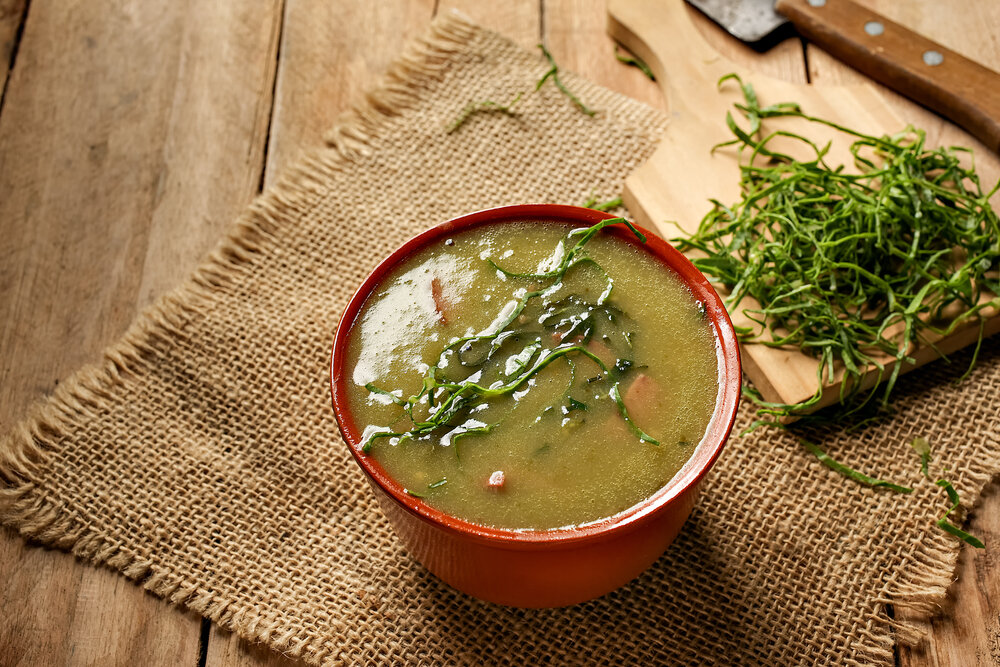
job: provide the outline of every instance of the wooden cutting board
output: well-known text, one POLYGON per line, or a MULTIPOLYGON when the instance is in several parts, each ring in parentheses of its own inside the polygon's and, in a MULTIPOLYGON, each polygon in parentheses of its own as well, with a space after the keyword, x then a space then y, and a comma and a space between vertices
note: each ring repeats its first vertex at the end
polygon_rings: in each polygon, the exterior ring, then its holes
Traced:
MULTIPOLYGON (((754 86, 762 105, 788 101, 798 102, 807 113, 833 120, 872 134, 900 131, 906 124, 872 84, 819 87, 793 84, 750 71, 725 59, 704 41, 691 19, 683 0, 608 0, 609 34, 650 66, 664 92, 670 111, 670 124, 660 145, 649 161, 625 181, 624 202, 640 224, 659 231, 664 238, 679 237, 678 227, 691 233, 711 207, 710 197, 727 203, 739 201, 739 171, 736 150, 710 151, 715 144, 733 138, 724 121, 725 115, 742 96, 734 81, 718 89, 717 82, 726 74, 735 73, 754 86)), ((742 357, 745 373, 768 400, 794 404, 815 395, 818 361, 796 350, 745 344, 742 357)), ((850 163, 845 142, 832 131, 820 126, 782 119, 784 126, 812 137, 820 145, 833 138, 842 152, 830 152, 834 163, 850 163)), ((977 340, 980 326, 977 321, 934 343, 946 355, 977 340)), ((940 356, 928 345, 912 350, 916 365, 904 364, 901 374, 940 356)), ((840 382, 827 385, 818 408, 838 401, 840 382)), ((757 305, 746 300, 730 312, 736 325, 750 325, 742 310, 757 305)), ((1000 331, 1000 319, 994 311, 985 324, 986 336, 1000 331)), ((878 378, 874 371, 866 376, 864 385, 871 386, 878 378)), ((887 372, 891 370, 891 360, 887 360, 887 372)))

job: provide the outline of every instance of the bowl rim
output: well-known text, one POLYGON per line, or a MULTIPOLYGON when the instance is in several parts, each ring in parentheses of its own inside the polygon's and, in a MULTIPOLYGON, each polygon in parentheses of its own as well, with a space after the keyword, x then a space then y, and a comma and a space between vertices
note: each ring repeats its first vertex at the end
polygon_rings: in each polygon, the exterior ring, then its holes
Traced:
POLYGON ((720 455, 734 425, 742 387, 740 351, 735 330, 722 300, 704 275, 682 254, 655 233, 636 225, 648 240, 643 244, 622 224, 607 226, 601 233, 609 232, 646 250, 674 271, 703 304, 717 335, 720 388, 715 410, 705 434, 689 460, 667 484, 645 499, 613 516, 579 525, 549 529, 514 529, 490 527, 463 520, 431 507, 422 499, 404 492, 404 487, 393 479, 373 457, 361 451, 360 436, 346 397, 349 373, 345 372, 345 353, 350 332, 368 297, 393 268, 420 249, 441 238, 479 225, 526 221, 555 222, 590 226, 604 220, 619 217, 602 211, 575 206, 552 204, 524 204, 485 209, 453 218, 430 228, 404 242, 375 267, 351 297, 339 321, 331 353, 330 378, 333 411, 345 443, 357 463, 372 483, 410 514, 454 536, 513 549, 532 549, 554 544, 569 545, 608 537, 636 529, 673 505, 697 486, 720 455))

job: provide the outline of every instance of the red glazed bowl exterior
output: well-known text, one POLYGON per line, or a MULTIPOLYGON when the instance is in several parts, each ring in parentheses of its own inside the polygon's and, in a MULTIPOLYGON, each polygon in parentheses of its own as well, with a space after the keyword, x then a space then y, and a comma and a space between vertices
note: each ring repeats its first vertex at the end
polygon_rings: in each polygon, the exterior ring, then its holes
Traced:
MULTIPOLYGON (((613 215, 580 207, 544 204, 511 206, 477 212, 445 222, 411 239, 377 266, 353 296, 340 321, 333 349, 331 376, 333 407, 342 435, 375 492, 382 509, 410 553, 430 571, 458 590, 490 602, 521 607, 557 607, 583 602, 619 588, 647 569, 676 537, 691 512, 703 477, 718 457, 734 423, 741 387, 741 369, 737 337, 722 301, 705 277, 679 252, 657 236, 641 228, 648 241, 643 245, 623 226, 607 227, 602 233, 613 233, 651 253, 675 272, 704 305, 718 341, 719 387, 715 412, 704 437, 688 462, 667 485, 649 498, 613 517, 575 527, 541 531, 522 531, 481 526, 444 514, 405 492, 374 458, 361 452, 361 432, 349 408, 346 391, 352 370, 344 367, 349 333, 365 302, 389 271, 422 247, 465 229, 480 225, 524 221, 557 222, 575 226, 590 226, 613 215)), ((656 297, 651 285, 650 298, 656 297)))

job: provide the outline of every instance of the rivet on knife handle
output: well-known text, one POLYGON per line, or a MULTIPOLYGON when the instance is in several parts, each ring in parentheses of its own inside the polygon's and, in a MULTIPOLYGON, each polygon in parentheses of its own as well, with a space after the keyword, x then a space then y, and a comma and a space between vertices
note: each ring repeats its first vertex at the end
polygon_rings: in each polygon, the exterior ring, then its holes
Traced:
POLYGON ((832 55, 883 84, 950 119, 996 152, 1000 152, 1000 74, 954 52, 849 0, 828 0, 821 4, 813 0, 776 0, 775 9, 790 19, 799 33, 832 55))

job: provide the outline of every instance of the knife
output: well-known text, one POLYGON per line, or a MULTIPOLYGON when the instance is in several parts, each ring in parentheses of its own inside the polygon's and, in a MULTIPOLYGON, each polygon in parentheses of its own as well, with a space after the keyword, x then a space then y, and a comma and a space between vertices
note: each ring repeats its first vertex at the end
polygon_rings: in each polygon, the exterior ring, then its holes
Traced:
POLYGON ((734 36, 758 49, 768 46, 785 33, 790 22, 797 32, 838 59, 901 94, 952 120, 995 152, 1000 152, 1000 74, 952 51, 850 0, 687 0, 734 36))

